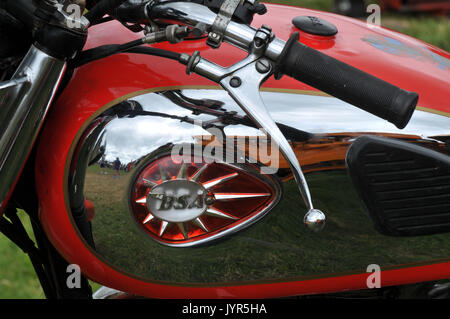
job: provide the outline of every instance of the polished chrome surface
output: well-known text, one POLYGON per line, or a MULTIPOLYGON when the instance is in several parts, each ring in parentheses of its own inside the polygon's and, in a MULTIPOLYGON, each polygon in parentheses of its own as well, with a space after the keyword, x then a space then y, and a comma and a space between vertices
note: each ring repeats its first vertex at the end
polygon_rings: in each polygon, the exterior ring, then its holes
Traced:
MULTIPOLYGON (((200 4, 183 2, 162 2, 161 4, 155 5, 152 9, 154 17, 162 20, 177 21, 188 25, 194 27, 198 24, 201 23, 209 27, 213 25, 217 15, 206 7, 200 4)), ((224 41, 234 45, 248 52, 254 39, 257 30, 250 26, 231 21, 228 25, 224 34, 224 41)), ((265 52, 265 56, 275 62, 281 53, 285 45, 285 41, 275 38, 268 46, 265 52)))
POLYGON ((66 63, 48 55, 34 46, 32 46, 10 81, 0 84, 0 178, 2 182, 0 186, 0 208, 2 208, 3 202, 10 192, 27 157, 39 130, 65 70, 66 63))
POLYGON ((101 286, 100 288, 96 290, 92 297, 94 298, 92 299, 126 299, 130 297, 130 295, 124 292, 114 289, 105 286, 101 286))
POLYGON ((333 97, 325 96, 315 96, 314 92, 301 94, 301 99, 298 99, 299 94, 286 93, 274 95, 264 91, 262 95, 266 105, 270 105, 269 110, 275 121, 306 131, 319 134, 324 133, 349 133, 353 132, 358 133, 388 133, 406 135, 416 135, 422 137, 429 137, 450 134, 450 129, 448 129, 450 122, 450 117, 433 113, 433 110, 416 110, 413 115, 411 120, 406 128, 402 129, 397 128, 388 122, 349 104, 333 97), (299 103, 292 103, 297 98, 299 103))
POLYGON ((5 98, 9 91, 10 90, 17 88, 18 88, 24 84, 29 83, 29 81, 28 77, 25 76, 23 77, 15 79, 12 79, 8 81, 2 82, 0 82, 0 95, 1 99, 5 98))
MULTIPOLYGON (((253 225, 219 241, 202 246, 177 249, 159 244, 140 229, 130 213, 128 204, 129 178, 139 168, 133 168, 115 179, 113 170, 99 168, 99 158, 112 163, 118 156, 124 165, 140 159, 144 161, 166 148, 182 143, 195 144, 201 136, 213 136, 216 132, 208 128, 219 128, 228 136, 245 136, 248 140, 262 134, 231 97, 224 91, 219 89, 175 90, 144 94, 130 99, 117 106, 121 111, 118 116, 113 107, 101 114, 89 125, 84 138, 77 143, 80 151, 78 158, 67 159, 75 164, 74 174, 69 174, 69 198, 77 198, 81 191, 94 205, 96 214, 92 221, 92 227, 96 253, 105 261, 119 270, 145 280, 173 283, 232 283, 257 280, 272 280, 346 272, 365 272, 368 265, 375 262, 383 268, 412 263, 424 263, 448 257, 449 234, 445 234, 411 238, 392 238, 377 233, 365 212, 345 169, 345 152, 355 138, 364 134, 374 134, 393 137, 445 152, 445 144, 433 137, 450 134, 450 118, 422 111, 416 111, 406 130, 399 130, 389 123, 337 99, 323 96, 262 91, 262 98, 270 113, 293 146, 298 159, 302 165, 316 206, 327 208, 327 226, 321 232, 313 233, 305 229, 303 220, 298 217, 298 211, 306 208, 298 198, 298 189, 289 172, 287 163, 280 163, 280 169, 276 175, 283 180, 282 197, 278 204, 263 218, 253 225), (94 163, 84 170, 83 163, 94 163), (216 107, 205 107, 206 102, 216 107)), ((226 213, 208 208, 208 213, 233 220, 232 211, 226 213)), ((311 220, 321 222, 320 214, 311 220)))

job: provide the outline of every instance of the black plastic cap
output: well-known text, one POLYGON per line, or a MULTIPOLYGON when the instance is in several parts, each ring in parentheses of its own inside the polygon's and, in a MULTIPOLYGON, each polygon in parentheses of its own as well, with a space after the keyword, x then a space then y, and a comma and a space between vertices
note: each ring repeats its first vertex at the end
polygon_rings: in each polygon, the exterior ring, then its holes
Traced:
POLYGON ((337 35, 338 31, 337 27, 333 24, 321 18, 313 16, 296 16, 292 21, 293 25, 300 30, 307 33, 315 35, 324 36, 332 36, 337 35))
POLYGON ((392 109, 393 111, 390 117, 390 121, 394 124, 400 129, 405 128, 409 122, 416 108, 418 102, 419 96, 417 93, 413 92, 403 91, 402 94, 397 95, 397 96, 393 102, 392 109))

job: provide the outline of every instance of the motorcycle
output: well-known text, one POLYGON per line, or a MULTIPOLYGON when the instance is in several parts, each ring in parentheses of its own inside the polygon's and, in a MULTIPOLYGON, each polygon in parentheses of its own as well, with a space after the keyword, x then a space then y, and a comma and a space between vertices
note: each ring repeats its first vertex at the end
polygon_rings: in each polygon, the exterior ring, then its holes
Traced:
POLYGON ((396 32, 330 13, 247 0, 198 0, 184 1, 144 0, 54 1, 2 0, 2 36, 0 98, 0 160, 1 232, 28 254, 47 298, 272 298, 312 295, 374 297, 401 296, 404 288, 416 283, 424 297, 449 297, 450 189, 450 97, 449 53, 396 32), (17 215, 17 209, 24 210, 31 219, 35 240, 31 240, 17 215), (104 286, 93 294, 88 279, 104 286))

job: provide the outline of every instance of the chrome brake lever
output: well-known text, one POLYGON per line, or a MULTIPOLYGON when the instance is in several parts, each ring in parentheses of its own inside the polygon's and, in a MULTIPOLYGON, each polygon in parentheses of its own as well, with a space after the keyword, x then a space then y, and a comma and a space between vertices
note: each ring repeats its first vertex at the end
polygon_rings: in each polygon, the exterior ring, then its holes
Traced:
POLYGON ((270 115, 260 94, 260 87, 272 74, 272 63, 262 57, 233 72, 220 81, 221 85, 244 111, 251 120, 266 132, 266 133, 278 146, 282 154, 288 162, 293 174, 298 187, 308 211, 304 218, 305 224, 313 230, 321 230, 325 223, 326 217, 321 211, 314 209, 308 185, 296 156, 291 146, 270 115))
POLYGON ((326 220, 325 214, 319 210, 314 209, 308 185, 296 156, 291 146, 270 115, 260 94, 260 86, 274 73, 274 67, 271 61, 262 57, 264 45, 255 41, 254 48, 248 57, 227 68, 222 67, 218 65, 200 57, 198 51, 191 56, 186 55, 182 55, 180 61, 188 66, 186 73, 194 72, 220 84, 256 125, 264 130, 266 134, 270 138, 277 144, 282 154, 289 164, 292 171, 298 188, 305 204, 308 210, 304 218, 304 224, 314 231, 318 231, 324 228, 326 220))

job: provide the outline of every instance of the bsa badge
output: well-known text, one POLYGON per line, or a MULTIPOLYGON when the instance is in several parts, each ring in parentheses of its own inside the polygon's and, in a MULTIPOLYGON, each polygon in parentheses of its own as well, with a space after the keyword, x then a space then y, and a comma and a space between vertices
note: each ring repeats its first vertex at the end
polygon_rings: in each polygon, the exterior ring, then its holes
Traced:
POLYGON ((191 162, 175 162, 170 155, 156 159, 142 169, 135 180, 130 196, 131 211, 139 226, 152 238, 162 244, 177 247, 187 247, 210 241, 238 231, 254 223, 270 211, 277 203, 281 193, 280 184, 274 177, 260 174, 256 167, 248 165, 235 165, 218 162, 206 161, 192 158, 191 162))

